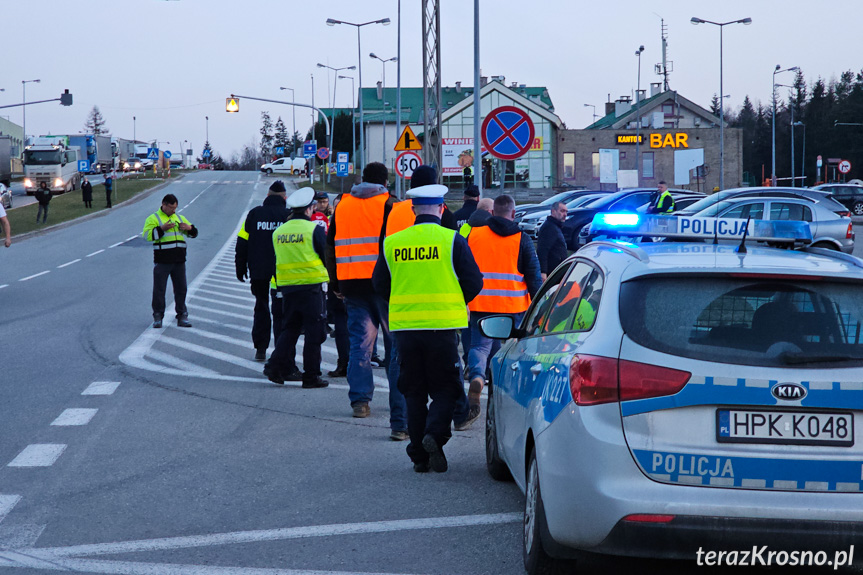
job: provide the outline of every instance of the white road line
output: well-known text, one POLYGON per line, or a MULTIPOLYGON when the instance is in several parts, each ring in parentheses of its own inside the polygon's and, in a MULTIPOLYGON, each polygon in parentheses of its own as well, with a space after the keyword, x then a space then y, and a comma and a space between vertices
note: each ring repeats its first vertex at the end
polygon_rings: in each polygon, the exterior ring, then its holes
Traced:
POLYGON ((242 326, 234 324, 227 324, 220 321, 196 316, 194 321, 218 325, 221 327, 228 328, 234 330, 241 331, 247 334, 251 331, 249 326, 242 326))
POLYGON ((97 381, 91 383, 80 395, 112 395, 116 390, 120 384, 120 382, 101 381, 97 381))
POLYGON ((188 303, 186 308, 200 310, 206 313, 211 313, 213 314, 226 316, 249 321, 251 323, 253 323, 253 317, 249 314, 240 314, 222 311, 220 310, 215 310, 205 306, 201 306, 190 303, 188 303))
POLYGON ((111 245, 110 247, 109 245, 109 249, 117 247, 125 243, 125 241, 121 241, 111 245))
POLYGON ((53 465, 66 448, 66 444, 32 444, 28 446, 8 464, 8 467, 45 467, 53 465))
POLYGON ((198 293, 206 293, 218 296, 247 302, 253 305, 255 302, 255 298, 249 296, 247 291, 245 296, 234 295, 218 291, 204 289, 202 288, 198 290, 198 293))
POLYGON ((0 523, 22 498, 20 495, 10 495, 0 494, 0 523))
POLYGON ((243 359, 233 355, 215 350, 192 343, 166 336, 162 336, 160 341, 168 345, 184 349, 219 360, 260 373, 262 369, 261 363, 250 360, 243 359))
POLYGON ((212 278, 208 278, 208 280, 202 285, 208 285, 209 287, 217 287, 220 289, 224 289, 228 290, 241 292, 246 294, 250 294, 250 291, 248 287, 241 287, 244 286, 236 281, 229 281, 212 278), (215 286, 209 284, 220 284, 215 286))
POLYGON ((22 278, 17 281, 19 281, 24 282, 22 281, 27 281, 34 278, 50 273, 50 269, 42 272, 33 275, 22 278))
POLYGON ((134 235, 136 236, 132 236, 126 239, 127 243, 129 241, 131 241, 139 237, 140 236, 134 235))
POLYGON ((61 265, 57 266, 57 270, 58 269, 64 268, 73 264, 81 261, 81 257, 61 265))
POLYGON ((242 309, 248 311, 250 306, 226 302, 211 298, 198 295, 195 295, 194 298, 197 301, 204 301, 232 308, 242 309))
POLYGON ((56 426, 82 426, 88 424, 97 413, 98 409, 86 408, 70 408, 65 410, 49 425, 56 426))
POLYGON ((167 353, 152 349, 147 352, 147 358, 154 360, 172 368, 176 368, 191 372, 214 375, 219 373, 210 369, 181 359, 167 353))
POLYGON ((4 285, 0 285, 0 289, 2 289, 8 287, 9 284, 2 284, 4 285))
POLYGON ((104 252, 106 250, 102 249, 85 256, 85 257, 89 257, 88 258, 99 254, 104 252))
POLYGON ((195 328, 192 331, 195 335, 199 335, 205 338, 230 344, 247 349, 252 349, 252 343, 247 339, 241 339, 235 338, 221 334, 207 331, 195 328))

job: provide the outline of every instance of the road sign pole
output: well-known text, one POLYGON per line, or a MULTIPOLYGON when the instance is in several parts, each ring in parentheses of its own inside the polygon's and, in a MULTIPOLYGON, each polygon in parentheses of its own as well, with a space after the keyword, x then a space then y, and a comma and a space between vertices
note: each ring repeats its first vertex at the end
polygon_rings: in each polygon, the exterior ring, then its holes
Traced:
POLYGON ((473 96, 474 106, 474 184, 479 188, 480 198, 482 195, 482 183, 481 129, 480 74, 480 46, 479 41, 480 35, 479 12, 479 0, 474 0, 474 92, 473 96))

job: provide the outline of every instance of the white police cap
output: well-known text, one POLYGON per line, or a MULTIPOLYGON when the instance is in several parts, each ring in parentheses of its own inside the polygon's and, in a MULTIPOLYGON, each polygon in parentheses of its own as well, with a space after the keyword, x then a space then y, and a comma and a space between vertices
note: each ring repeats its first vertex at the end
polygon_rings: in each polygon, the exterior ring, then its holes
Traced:
POLYGON ((289 208, 300 209, 307 208, 315 202, 315 190, 310 187, 305 187, 296 191, 289 196, 287 200, 287 205, 289 208))
POLYGON ((406 193, 407 197, 412 198, 414 205, 432 205, 444 203, 444 196, 449 189, 444 185, 438 184, 430 184, 410 189, 406 193))

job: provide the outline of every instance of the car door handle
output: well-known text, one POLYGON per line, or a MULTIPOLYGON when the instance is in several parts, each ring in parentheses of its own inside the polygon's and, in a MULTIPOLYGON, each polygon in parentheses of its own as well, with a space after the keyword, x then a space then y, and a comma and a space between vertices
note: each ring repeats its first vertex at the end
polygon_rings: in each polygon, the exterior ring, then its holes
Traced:
POLYGON ((511 364, 510 368, 512 371, 516 371, 519 369, 519 365, 518 362, 515 362, 511 364))
POLYGON ((541 363, 538 363, 533 365, 530 369, 531 373, 535 375, 539 375, 542 371, 543 368, 541 363))

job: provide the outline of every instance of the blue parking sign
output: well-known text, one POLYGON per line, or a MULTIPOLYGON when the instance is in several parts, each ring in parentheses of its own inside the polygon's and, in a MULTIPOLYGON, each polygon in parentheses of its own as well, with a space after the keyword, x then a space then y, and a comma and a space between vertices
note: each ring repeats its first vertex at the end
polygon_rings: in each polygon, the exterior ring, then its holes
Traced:
POLYGON ((78 171, 81 172, 85 173, 90 171, 90 164, 89 160, 78 160, 78 171))
POLYGON ((317 146, 315 142, 309 143, 303 143, 303 156, 307 159, 315 156, 317 152, 317 146))
POLYGON ((345 162, 338 162, 337 165, 337 176, 348 176, 348 169, 349 163, 345 162))

